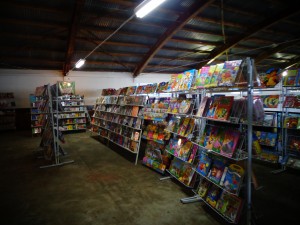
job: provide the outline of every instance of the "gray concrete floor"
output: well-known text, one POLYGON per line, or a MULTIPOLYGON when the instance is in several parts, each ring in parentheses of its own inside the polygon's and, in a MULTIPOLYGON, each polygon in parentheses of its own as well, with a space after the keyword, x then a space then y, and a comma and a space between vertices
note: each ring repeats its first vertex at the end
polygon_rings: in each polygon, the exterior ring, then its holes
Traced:
MULTIPOLYGON (((160 181, 161 175, 142 165, 140 159, 137 166, 134 165, 134 155, 112 145, 113 150, 100 143, 88 133, 65 134, 66 143, 62 145, 69 155, 64 160, 73 159, 75 163, 53 168, 42 169, 38 167, 49 163, 43 159, 37 159, 34 151, 39 145, 40 137, 31 137, 28 131, 2 132, 0 139, 1 154, 0 163, 1 184, 0 188, 1 216, 1 224, 6 225, 70 225, 102 224, 123 225, 179 225, 183 224, 194 225, 211 225, 226 224, 221 218, 201 203, 182 204, 179 199, 191 196, 192 192, 172 179, 160 181)), ((257 191, 253 191, 253 200, 256 219, 255 224, 261 225, 266 224, 299 224, 298 214, 300 210, 298 206, 300 199, 300 177, 298 172, 294 173, 288 172, 276 175, 269 173, 274 169, 267 165, 255 164, 254 168, 259 184, 264 187, 257 191)))

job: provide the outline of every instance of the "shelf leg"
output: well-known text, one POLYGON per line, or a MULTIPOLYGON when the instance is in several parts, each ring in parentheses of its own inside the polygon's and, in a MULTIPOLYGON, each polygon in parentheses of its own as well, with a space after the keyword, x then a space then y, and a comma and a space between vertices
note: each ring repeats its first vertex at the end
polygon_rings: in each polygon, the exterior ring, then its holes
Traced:
POLYGON ((74 160, 69 160, 71 161, 67 161, 63 162, 50 165, 42 166, 40 166, 41 169, 46 168, 54 167, 57 166, 61 166, 67 164, 74 163, 74 160))
POLYGON ((195 195, 194 196, 180 199, 181 203, 185 204, 190 203, 198 202, 203 201, 199 196, 195 195))
POLYGON ((168 177, 164 177, 160 178, 160 181, 167 180, 167 179, 171 179, 173 177, 171 176, 166 176, 168 177))

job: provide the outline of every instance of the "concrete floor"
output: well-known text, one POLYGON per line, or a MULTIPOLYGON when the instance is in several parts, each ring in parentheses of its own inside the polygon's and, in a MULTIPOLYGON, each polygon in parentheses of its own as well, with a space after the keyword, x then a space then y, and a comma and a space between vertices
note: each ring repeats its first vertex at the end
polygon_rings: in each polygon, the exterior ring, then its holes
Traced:
MULTIPOLYGON (((44 169, 38 168, 48 162, 43 159, 37 159, 34 150, 39 146, 40 137, 31 137, 28 131, 2 132, 0 139, 1 154, 0 163, 1 184, 0 188, 1 224, 6 225, 86 225, 90 224, 121 225, 151 225, 155 224, 164 225, 211 225, 226 224, 221 218, 201 203, 181 204, 180 199, 193 194, 173 179, 160 181, 161 175, 142 165, 140 159, 137 166, 134 165, 134 155, 115 146, 113 150, 100 143, 88 133, 81 133, 65 135, 66 143, 62 145, 68 153, 66 160, 73 159, 75 163, 63 166, 44 169)), ((254 167, 259 183, 263 188, 253 193, 254 209, 258 217, 255 224, 261 225, 268 224, 299 224, 298 215, 300 211, 298 204, 300 200, 300 177, 298 172, 287 172, 275 175, 270 173, 273 169, 267 165, 255 164, 254 167)))

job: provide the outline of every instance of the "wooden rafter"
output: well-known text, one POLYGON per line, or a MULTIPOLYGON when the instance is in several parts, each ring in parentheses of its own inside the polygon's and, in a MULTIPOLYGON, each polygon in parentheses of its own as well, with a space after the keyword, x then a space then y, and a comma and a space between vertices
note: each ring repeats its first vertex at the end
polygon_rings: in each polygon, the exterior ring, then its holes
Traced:
POLYGON ((133 77, 135 77, 142 72, 149 62, 160 49, 164 46, 167 41, 191 19, 197 15, 201 12, 215 0, 210 0, 208 1, 197 1, 191 6, 189 10, 179 16, 178 18, 167 30, 158 40, 154 46, 153 44, 153 46, 148 53, 144 58, 141 63, 137 66, 133 74, 133 77))
POLYGON ((63 75, 66 76, 66 75, 69 71, 71 66, 71 61, 74 51, 75 41, 78 28, 77 30, 77 28, 79 23, 81 11, 85 3, 85 0, 77 0, 75 4, 75 6, 73 12, 71 24, 69 30, 68 42, 67 47, 65 59, 65 62, 63 68, 63 75))
POLYGON ((272 55, 276 53, 280 52, 285 49, 298 44, 300 43, 300 39, 296 39, 298 40, 290 41, 285 42, 287 43, 280 44, 276 46, 275 46, 267 51, 265 51, 256 57, 254 59, 256 63, 258 63, 272 55))
POLYGON ((242 35, 235 38, 229 39, 227 43, 218 48, 214 49, 207 59, 208 61, 199 64, 199 68, 213 61, 220 56, 230 49, 235 46, 240 42, 246 39, 260 31, 271 26, 276 23, 280 21, 296 14, 299 13, 300 9, 297 7, 292 6, 279 13, 278 12, 278 16, 265 19, 260 23, 250 28, 242 35))

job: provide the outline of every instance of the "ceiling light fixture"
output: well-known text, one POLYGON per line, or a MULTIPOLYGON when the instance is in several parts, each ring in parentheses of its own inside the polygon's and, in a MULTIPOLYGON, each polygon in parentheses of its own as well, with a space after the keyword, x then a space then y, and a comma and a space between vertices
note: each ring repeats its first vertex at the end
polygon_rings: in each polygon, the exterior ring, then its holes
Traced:
POLYGON ((138 18, 143 18, 145 16, 161 4, 167 0, 146 0, 144 1, 133 10, 138 18))
POLYGON ((76 68, 80 68, 84 65, 86 60, 84 59, 80 59, 75 65, 76 68))

